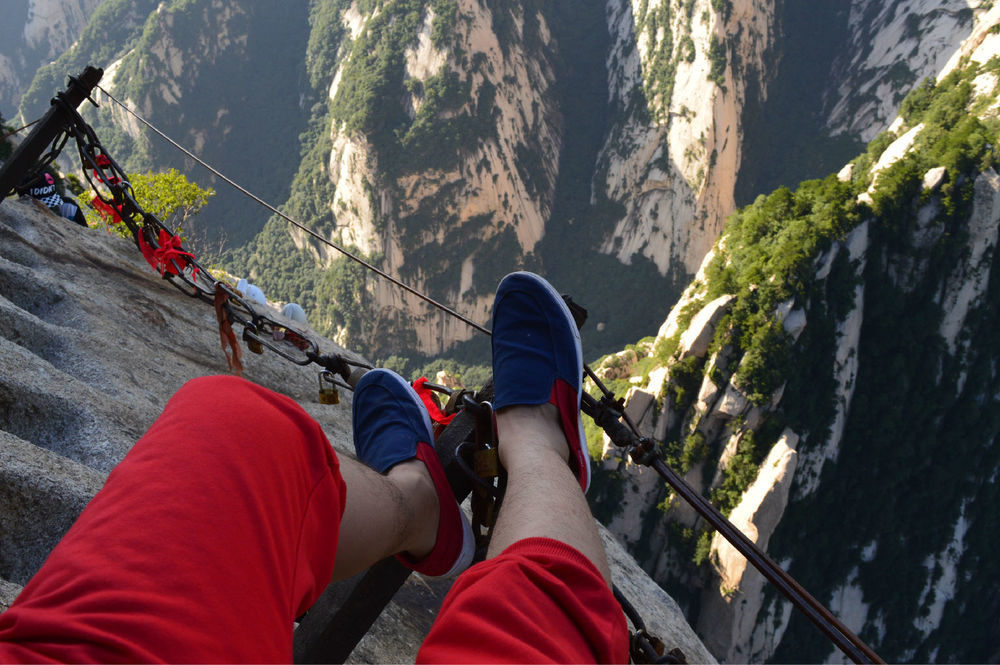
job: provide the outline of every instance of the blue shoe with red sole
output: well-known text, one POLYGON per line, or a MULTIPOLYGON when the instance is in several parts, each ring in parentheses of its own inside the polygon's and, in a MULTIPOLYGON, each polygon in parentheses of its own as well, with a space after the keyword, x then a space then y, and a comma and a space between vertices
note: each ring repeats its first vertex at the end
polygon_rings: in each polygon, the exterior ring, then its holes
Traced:
POLYGON ((552 403, 557 407, 570 452, 570 465, 577 477, 584 492, 588 490, 591 476, 590 459, 580 415, 583 369, 582 352, 579 332, 570 310, 558 292, 543 278, 529 272, 516 272, 506 276, 498 287, 494 303, 492 340, 494 388, 495 392, 494 409, 501 409, 508 406, 552 403))
POLYGON ((415 458, 423 462, 429 471, 438 495, 441 510, 436 543, 431 553, 418 561, 404 553, 395 555, 402 564, 424 575, 437 577, 455 575, 469 566, 474 555, 474 540, 470 525, 457 503, 433 445, 434 438, 429 415, 413 388, 399 375, 389 370, 376 369, 366 373, 356 385, 352 406, 354 441, 357 459, 384 475, 394 465, 415 458))

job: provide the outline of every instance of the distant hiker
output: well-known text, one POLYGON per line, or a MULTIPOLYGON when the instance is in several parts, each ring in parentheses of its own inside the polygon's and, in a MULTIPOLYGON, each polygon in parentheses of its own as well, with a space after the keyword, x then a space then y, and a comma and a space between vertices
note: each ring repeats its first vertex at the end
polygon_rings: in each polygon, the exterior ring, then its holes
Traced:
POLYGON ((20 196, 29 196, 40 201, 57 214, 82 226, 87 226, 87 222, 81 209, 76 203, 64 200, 57 190, 53 176, 47 172, 42 172, 33 178, 24 182, 15 189, 20 196))
POLYGON ((611 591, 608 560, 584 494, 590 482, 589 458, 580 419, 582 360, 579 334, 566 304, 547 282, 530 273, 513 273, 500 282, 494 305, 492 339, 496 418, 500 461, 508 473, 506 492, 485 560, 470 567, 474 547, 471 529, 450 488, 437 455, 427 411, 409 383, 390 370, 371 370, 357 383, 352 410, 356 459, 335 453, 319 425, 293 400, 236 377, 204 377, 187 382, 170 400, 159 418, 110 474, 106 483, 0 620, 0 662, 84 662, 291 662, 294 621, 318 599, 330 580, 346 579, 388 556, 429 577, 458 574, 417 657, 419 662, 627 662, 627 622, 611 591))

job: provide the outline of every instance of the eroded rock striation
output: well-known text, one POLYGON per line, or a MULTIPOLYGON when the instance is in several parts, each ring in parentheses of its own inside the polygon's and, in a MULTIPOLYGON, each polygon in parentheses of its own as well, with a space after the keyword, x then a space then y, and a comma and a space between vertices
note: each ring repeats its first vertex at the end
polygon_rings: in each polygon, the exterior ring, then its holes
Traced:
POLYGON ((775 14, 773 3, 766 1, 717 3, 706 0, 685 3, 680 10, 667 0, 647 2, 614 2, 607 4, 613 44, 608 60, 610 104, 618 111, 597 165, 594 194, 625 206, 625 215, 605 237, 602 249, 628 264, 635 253, 651 259, 664 274, 672 270, 688 275, 695 273, 735 206, 733 192, 742 157, 742 113, 748 101, 746 92, 751 84, 766 98, 767 82, 765 57, 774 40, 775 14))

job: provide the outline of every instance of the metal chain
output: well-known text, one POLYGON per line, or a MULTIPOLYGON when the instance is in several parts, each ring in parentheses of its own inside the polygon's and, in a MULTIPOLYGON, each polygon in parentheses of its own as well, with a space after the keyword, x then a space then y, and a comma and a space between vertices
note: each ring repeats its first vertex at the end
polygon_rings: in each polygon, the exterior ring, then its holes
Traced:
MULTIPOLYGON (((155 251, 163 250, 163 241, 177 242, 176 248, 185 258, 170 257, 166 261, 168 268, 162 271, 162 277, 187 295, 214 305, 217 293, 222 292, 226 297, 221 306, 229 323, 242 325, 242 338, 252 352, 262 353, 264 348, 297 365, 305 366, 315 362, 327 372, 339 375, 347 382, 354 368, 372 369, 370 365, 350 360, 339 354, 321 354, 316 340, 285 322, 276 320, 263 310, 253 305, 231 286, 214 278, 192 255, 181 248, 177 236, 153 214, 143 209, 136 199, 126 173, 103 147, 92 128, 73 107, 58 100, 72 120, 58 149, 62 149, 69 137, 75 138, 87 181, 101 200, 116 208, 140 250, 143 243, 155 251), (101 164, 100 156, 106 157, 105 166, 101 164)), ((53 160, 58 150, 50 151, 53 160)))

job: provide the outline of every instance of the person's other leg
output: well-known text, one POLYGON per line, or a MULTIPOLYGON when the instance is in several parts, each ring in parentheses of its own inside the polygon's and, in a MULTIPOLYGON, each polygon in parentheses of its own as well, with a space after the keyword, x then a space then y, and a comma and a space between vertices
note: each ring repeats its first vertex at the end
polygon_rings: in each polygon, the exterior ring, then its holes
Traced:
POLYGON ((337 459, 317 423, 290 399, 234 377, 213 377, 190 381, 172 398, 158 420, 111 473, 106 484, 9 610, 0 616, 0 660, 134 662, 290 661, 293 619, 309 608, 330 581, 336 557, 336 578, 345 577, 392 553, 408 550, 420 555, 435 532, 436 497, 417 470, 403 463, 385 477, 350 458, 337 459), (338 529, 344 534, 338 551, 338 529))
POLYGON ((506 493, 490 543, 488 557, 495 557, 517 541, 535 537, 548 537, 569 545, 585 556, 600 572, 605 581, 610 585, 610 575, 606 555, 590 509, 579 483, 567 463, 569 456, 566 436, 561 428, 557 408, 551 404, 531 406, 512 406, 497 412, 500 460, 508 475, 506 493))
POLYGON ((338 547, 333 579, 340 580, 361 572, 382 559, 404 552, 417 559, 423 559, 431 552, 435 544, 440 512, 437 494, 429 473, 421 461, 414 459, 394 465, 385 476, 353 459, 345 457, 341 460, 341 473, 348 488, 344 515, 340 523, 341 538, 338 547))
POLYGON ((628 637, 624 614, 611 593, 607 560, 583 491, 589 483, 589 469, 579 416, 582 363, 578 335, 570 313, 552 286, 535 276, 517 272, 502 281, 494 307, 493 357, 500 459, 508 474, 506 493, 486 561, 470 568, 453 586, 417 659, 422 662, 624 662, 628 655, 628 637))
MULTIPOLYGON (((384 524, 378 527, 379 531, 391 530, 400 534, 403 540, 389 544, 388 554, 395 554, 402 564, 426 576, 446 576, 456 574, 468 567, 474 555, 474 539, 468 522, 458 505, 433 446, 434 440, 433 427, 426 407, 409 382, 390 370, 376 369, 364 374, 355 389, 352 411, 355 449, 359 460, 378 472, 385 474, 398 491, 385 494, 393 509, 390 517, 400 521, 396 525, 384 524)), ((360 516, 356 523, 350 510, 355 495, 351 492, 342 529, 344 533, 367 533, 376 526, 363 521, 371 518, 360 516)), ((347 559, 362 559, 352 554, 356 547, 365 547, 366 535, 341 545, 343 554, 338 556, 338 572, 349 567, 347 559)), ((376 483, 363 484, 363 491, 372 493, 385 492, 376 483)))

